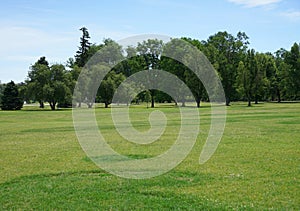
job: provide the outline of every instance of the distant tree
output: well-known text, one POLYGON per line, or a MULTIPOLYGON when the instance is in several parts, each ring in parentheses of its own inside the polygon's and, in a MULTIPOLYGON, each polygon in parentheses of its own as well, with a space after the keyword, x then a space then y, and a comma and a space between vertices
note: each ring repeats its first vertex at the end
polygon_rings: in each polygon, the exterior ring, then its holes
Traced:
POLYGON ((116 65, 123 59, 122 48, 119 44, 111 39, 104 39, 104 45, 101 46, 101 50, 97 55, 97 59, 98 57, 100 61, 105 63, 107 65, 112 67, 116 65))
POLYGON ((124 79, 125 81, 125 77, 122 73, 118 74, 117 75, 114 71, 110 71, 105 78, 101 83, 99 88, 98 91, 97 95, 99 99, 99 101, 105 104, 105 108, 107 108, 112 102, 113 97, 115 92, 117 88, 122 82, 124 79))
MULTIPOLYGON (((194 97, 198 108, 200 107, 200 102, 205 98, 207 94, 204 87, 203 83, 200 80, 196 74, 188 69, 186 69, 184 73, 185 77, 185 81, 187 85, 190 89, 194 97)), ((180 38, 183 40, 189 43, 195 47, 200 51, 203 52, 204 48, 205 48, 203 40, 201 43, 199 40, 188 38, 180 38)), ((196 71, 199 73, 200 70, 194 65, 191 65, 195 67, 194 71, 196 71)), ((187 61, 192 61, 195 59, 193 58, 188 58, 187 61)), ((204 64, 199 64, 198 67, 200 67, 204 64)))
POLYGON ((296 43, 294 43, 290 51, 286 52, 285 58, 285 62, 290 68, 287 69, 287 75, 286 75, 288 78, 287 88, 287 92, 289 95, 290 99, 295 100, 300 99, 300 49, 298 44, 296 43))
POLYGON ((275 52, 275 62, 277 71, 276 74, 276 81, 278 89, 278 101, 285 100, 296 100, 300 99, 300 51, 298 43, 294 43, 290 51, 288 51, 282 48, 275 52))
MULTIPOLYGON (((73 97, 74 102, 78 103, 78 106, 81 106, 81 102, 86 103, 89 108, 93 108, 92 107, 95 101, 100 102, 100 98, 103 102, 105 98, 107 106, 110 104, 108 97, 103 97, 105 94, 103 90, 109 91, 114 89, 113 87, 111 88, 107 86, 112 85, 110 79, 104 82, 101 88, 101 92, 102 98, 99 97, 99 93, 97 96, 97 89, 100 83, 99 78, 104 77, 109 70, 115 73, 119 70, 119 63, 123 58, 122 52, 122 48, 119 44, 114 41, 110 39, 105 39, 104 44, 99 47, 95 46, 97 53, 89 62, 87 68, 82 68, 75 65, 72 71, 73 78, 80 76, 80 80, 77 81, 77 85, 73 97)), ((107 93, 107 96, 110 96, 110 93, 107 93)))
POLYGON ((272 63, 270 63, 270 61, 267 55, 263 53, 256 53, 254 57, 255 61, 253 61, 253 67, 252 65, 253 73, 252 71, 254 79, 253 82, 253 95, 255 103, 256 104, 258 104, 258 100, 264 99, 265 97, 264 95, 268 92, 267 90, 269 82, 266 76, 266 71, 270 68, 272 68, 272 63))
POLYGON ((112 101, 115 89, 116 89, 115 84, 115 83, 111 77, 109 77, 105 80, 103 80, 100 86, 98 94, 99 98, 100 98, 99 101, 105 104, 105 108, 108 108, 108 105, 110 105, 112 101))
POLYGON ((100 50, 101 50, 101 48, 105 45, 103 44, 98 44, 100 45, 95 44, 91 44, 88 49, 87 56, 88 54, 87 59, 87 61, 86 62, 100 50))
POLYGON ((197 40, 198 39, 187 38, 189 37, 185 37, 181 38, 181 39, 189 43, 201 51, 205 50, 204 49, 204 44, 205 42, 197 40))
POLYGON ((19 95, 25 102, 30 103, 30 97, 32 96, 28 95, 28 87, 26 83, 22 82, 17 85, 18 87, 19 95))
MULTIPOLYGON (((172 103, 170 102, 174 101, 174 99, 166 93, 162 91, 158 90, 157 91, 157 92, 155 96, 155 102, 162 103, 166 103, 164 102, 172 103)), ((145 100, 147 100, 147 97, 145 96, 145 100)), ((149 90, 148 91, 147 89, 148 93, 150 93, 149 90)), ((146 95, 147 93, 144 94, 146 95)), ((149 103, 149 100, 148 101, 149 103)))
POLYGON ((121 73, 125 76, 128 77, 135 73, 139 72, 139 71, 147 69, 146 66, 144 56, 138 55, 137 49, 134 47, 130 46, 125 49, 126 54, 127 54, 124 60, 118 64, 113 68, 116 73, 121 73))
POLYGON ((286 88, 287 78, 287 74, 289 67, 290 66, 286 64, 284 60, 287 52, 285 49, 281 48, 275 52, 275 59, 276 71, 274 77, 274 81, 276 94, 277 98, 277 102, 281 102, 282 98, 285 98, 286 96, 286 88))
POLYGON ((65 86, 65 94, 64 99, 59 101, 57 105, 58 108, 68 108, 72 107, 72 94, 76 84, 76 82, 73 78, 71 71, 69 71, 65 69, 64 71, 64 75, 63 82, 65 86))
POLYGON ((2 98, 5 87, 5 84, 2 84, 0 80, 0 106, 1 104, 2 98))
POLYGON ((278 70, 279 75, 280 79, 280 85, 279 83, 280 91, 280 100, 291 100, 290 89, 290 79, 288 74, 290 67, 289 65, 284 62, 280 62, 277 68, 278 70))
MULTIPOLYGON (((186 43, 184 42, 180 39, 172 39, 171 41, 164 45, 163 50, 163 55, 165 55, 161 57, 160 66, 160 68, 172 74, 177 76, 182 82, 186 84, 186 77, 187 75, 185 73, 188 69, 183 63, 179 62, 184 60, 186 55, 186 43), (175 58, 177 59, 172 59, 175 58)), ((174 97, 175 105, 180 101, 182 102, 182 107, 186 106, 185 105, 186 98, 185 94, 187 94, 182 91, 182 87, 177 86, 176 88, 176 92, 174 97)))
POLYGON ((41 56, 43 57, 40 57, 38 61, 35 63, 39 64, 49 66, 49 65, 48 61, 47 61, 45 56, 41 56))
POLYGON ((19 95, 18 89, 14 82, 12 81, 7 84, 6 84, 5 88, 3 92, 3 96, 1 98, 1 109, 4 110, 20 110, 23 106, 23 100, 19 95))
POLYGON ((226 105, 230 105, 230 101, 235 98, 236 94, 235 83, 236 85, 237 70, 239 63, 243 58, 248 47, 249 42, 248 41, 248 36, 243 32, 238 32, 236 37, 226 32, 219 32, 214 35, 209 37, 207 41, 203 43, 204 45, 203 53, 204 53, 217 71, 219 72, 222 83, 226 97, 226 105))
POLYGON ((264 98, 266 100, 270 100, 274 101, 275 99, 276 98, 279 102, 280 100, 279 80, 278 75, 278 67, 277 69, 275 58, 273 54, 271 53, 265 53, 266 62, 265 65, 265 86, 266 84, 264 98))
POLYGON ((255 100, 256 100, 259 93, 260 93, 263 81, 263 77, 261 74, 262 71, 263 73, 263 69, 259 67, 259 61, 257 58, 257 54, 256 54, 254 49, 252 49, 247 51, 247 54, 244 62, 242 61, 239 62, 237 74, 237 81, 236 81, 239 93, 245 97, 247 97, 246 98, 248 102, 248 106, 251 106, 251 101, 254 96, 255 100))
POLYGON ((44 106, 45 96, 43 91, 43 87, 47 82, 47 73, 48 73, 50 69, 49 64, 45 57, 44 56, 39 58, 39 59, 35 64, 30 67, 30 71, 28 73, 28 78, 26 81, 27 87, 26 96, 28 96, 32 99, 38 101, 40 105, 40 108, 44 108, 44 106))
MULTIPOLYGON (((160 58, 162 53, 163 47, 163 42, 162 40, 154 39, 149 39, 146 41, 141 42, 143 43, 138 43, 137 50, 138 60, 139 58, 140 64, 139 62, 141 69, 139 70, 149 70, 151 74, 151 70, 156 69, 160 69, 160 58)), ((152 109, 154 106, 156 89, 151 89, 150 91, 149 89, 151 96, 151 105, 152 109)), ((155 83, 155 81, 152 82, 155 83)))
POLYGON ((202 83, 199 79, 194 73, 190 71, 186 71, 185 74, 186 79, 185 79, 188 86, 193 94, 194 98, 195 98, 198 109, 200 107, 200 103, 203 98, 205 95, 206 94, 205 89, 202 83))
POLYGON ((89 53, 89 51, 91 44, 89 41, 90 37, 88 30, 86 27, 82 27, 81 29, 80 27, 80 31, 82 31, 82 35, 80 39, 80 45, 78 51, 76 52, 75 59, 75 64, 79 66, 79 67, 83 67, 87 62, 90 56, 89 53))
POLYGON ((69 60, 66 61, 66 67, 71 68, 71 69, 75 66, 75 62, 74 58, 71 57, 67 59, 69 60))
POLYGON ((253 78, 249 68, 245 67, 244 63, 245 62, 241 61, 239 62, 237 79, 238 89, 237 89, 240 94, 246 98, 248 102, 248 106, 251 106, 252 91, 252 87, 253 83, 252 82, 253 78))
MULTIPOLYGON (((55 64, 50 67, 48 63, 45 58, 46 57, 41 57, 35 64, 31 66, 31 70, 28 74, 28 78, 26 81, 27 86, 24 94, 22 95, 26 96, 26 99, 31 99, 36 100, 40 103, 40 107, 44 109, 44 102, 49 102, 51 109, 55 110, 57 103, 60 103, 60 106, 70 106, 72 98, 71 92, 71 88, 74 87, 74 81, 72 80, 72 76, 71 72, 66 71, 65 67, 60 64, 55 64)), ((20 88, 24 89, 23 87, 20 88)))
POLYGON ((45 99, 45 101, 49 102, 51 109, 51 110, 55 110, 56 106, 56 104, 60 102, 64 103, 69 96, 70 99, 71 93, 68 86, 67 85, 68 82, 66 76, 66 71, 64 66, 60 64, 53 64, 47 74, 47 82, 43 87, 43 91, 45 99))
POLYGON ((149 108, 149 104, 148 106, 150 99, 151 101, 151 95, 149 90, 146 90, 144 93, 144 100, 147 104, 147 108, 149 108))
POLYGON ((137 55, 137 51, 135 47, 131 46, 128 46, 126 49, 127 58, 129 58, 133 57, 137 55))

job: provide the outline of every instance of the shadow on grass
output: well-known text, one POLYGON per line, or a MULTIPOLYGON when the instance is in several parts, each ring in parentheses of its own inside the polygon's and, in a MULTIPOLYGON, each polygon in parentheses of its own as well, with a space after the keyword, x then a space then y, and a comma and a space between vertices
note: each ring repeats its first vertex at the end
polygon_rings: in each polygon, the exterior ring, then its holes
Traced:
POLYGON ((70 127, 72 126, 68 127, 58 127, 42 128, 34 128, 21 131, 23 134, 23 132, 26 133, 46 133, 63 132, 73 132, 75 131, 74 127, 70 127))
POLYGON ((39 108, 35 107, 29 108, 31 107, 25 107, 27 108, 23 108, 19 111, 38 112, 55 112, 66 111, 70 111, 73 109, 71 108, 60 108, 53 110, 52 110, 49 108, 39 108))
POLYGON ((122 179, 99 170, 85 171, 50 174, 33 175, 19 178, 6 183, 0 184, 0 202, 2 209, 31 209, 42 209, 85 210, 165 210, 189 210, 218 209, 229 206, 226 204, 217 203, 213 200, 191 194, 184 194, 177 189, 184 183, 184 187, 188 184, 193 185, 190 180, 176 180, 166 175, 146 180, 138 180, 122 179))

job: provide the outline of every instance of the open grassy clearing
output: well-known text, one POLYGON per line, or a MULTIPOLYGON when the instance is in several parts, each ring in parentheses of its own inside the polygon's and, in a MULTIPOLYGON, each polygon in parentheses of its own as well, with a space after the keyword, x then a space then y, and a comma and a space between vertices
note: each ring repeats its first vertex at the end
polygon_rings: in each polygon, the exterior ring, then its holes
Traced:
MULTIPOLYGON (((239 102, 227 108, 227 122, 224 135, 216 152, 210 160, 202 166, 198 164, 199 156, 210 125, 210 107, 206 104, 199 110, 201 114, 201 131, 197 142, 189 156, 177 167, 167 174, 146 180, 135 180, 123 179, 109 174, 95 166, 87 157, 82 150, 77 140, 73 127, 71 110, 41 111, 37 108, 28 106, 21 111, 0 111, 0 208, 5 209, 136 209, 233 209, 300 209, 300 103, 287 103, 277 104, 269 103, 259 104, 249 108, 239 102)), ((178 109, 170 105, 159 105, 159 109, 168 116, 168 126, 163 137, 158 141, 148 146, 140 146, 124 141, 113 127, 109 109, 100 108, 96 109, 97 118, 101 132, 115 150, 122 154, 137 158, 143 158, 157 155, 163 152, 171 146, 177 136, 176 132, 180 125, 178 109)), ((133 125, 140 130, 145 130, 150 127, 147 121, 148 113, 152 111, 143 105, 130 109, 133 125)))

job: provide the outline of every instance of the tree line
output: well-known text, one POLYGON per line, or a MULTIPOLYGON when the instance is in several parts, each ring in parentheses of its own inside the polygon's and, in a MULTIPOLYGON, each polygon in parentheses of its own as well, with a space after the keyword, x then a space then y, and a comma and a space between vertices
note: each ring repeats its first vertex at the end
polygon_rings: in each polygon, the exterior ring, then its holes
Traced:
MULTIPOLYGON (((61 64, 50 64, 44 56, 40 58, 31 66, 25 81, 16 85, 13 81, 7 84, 0 84, 0 105, 3 110, 22 109, 20 102, 38 102, 41 108, 45 108, 43 103, 48 102, 53 111, 58 107, 72 107, 72 99, 79 108, 83 103, 91 107, 94 101, 102 103, 107 107, 111 104, 113 96, 118 86, 128 77, 142 70, 158 69, 167 71, 175 75, 189 87, 199 108, 201 101, 209 101, 205 88, 196 75, 180 62, 162 55, 162 52, 173 51, 171 46, 178 44, 178 40, 184 40, 202 52, 210 62, 220 77, 226 98, 226 105, 230 105, 230 101, 247 101, 250 107, 252 102, 256 103, 260 101, 292 101, 300 99, 300 51, 298 43, 294 43, 289 50, 282 48, 273 53, 261 53, 249 48, 249 37, 243 32, 238 32, 235 36, 225 31, 217 33, 202 41, 185 37, 178 39, 173 39, 165 45, 162 40, 151 39, 138 43, 137 46, 128 46, 125 50, 117 43, 111 39, 106 39, 100 44, 91 44, 88 28, 82 27, 79 47, 73 58, 69 58, 65 65, 61 64), (82 91, 73 96, 73 92, 78 78, 87 62, 100 50, 106 57, 112 68, 101 83, 97 92, 91 99, 82 91)), ((181 102, 184 107, 187 97, 173 98, 161 91, 152 89, 140 93, 134 97, 134 102, 150 102, 152 108, 156 102, 172 102, 176 104, 181 102)), ((91 72, 86 75, 87 83, 94 82, 88 78, 98 77, 91 72)))

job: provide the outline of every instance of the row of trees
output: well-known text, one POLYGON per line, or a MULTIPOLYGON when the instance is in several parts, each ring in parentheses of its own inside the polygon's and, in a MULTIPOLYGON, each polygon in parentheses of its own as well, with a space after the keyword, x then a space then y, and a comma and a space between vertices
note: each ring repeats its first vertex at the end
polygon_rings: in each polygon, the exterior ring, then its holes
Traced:
MULTIPOLYGON (((163 56, 163 52, 175 53, 171 46, 178 45, 178 39, 174 39, 165 45, 161 40, 154 39, 146 40, 140 43, 136 47, 130 46, 124 49, 111 39, 105 39, 103 44, 91 44, 88 29, 83 27, 81 31, 80 45, 74 57, 69 59, 66 65, 58 64, 49 65, 45 57, 41 57, 36 63, 31 66, 26 81, 18 85, 20 95, 26 102, 35 101, 40 103, 40 107, 44 108, 44 102, 49 102, 53 111, 57 106, 62 107, 72 106, 72 94, 77 80, 87 62, 101 49, 101 57, 112 69, 103 80, 97 92, 89 97, 86 90, 77 93, 73 98, 79 107, 84 103, 91 107, 96 96, 96 102, 103 102, 107 108, 117 88, 126 78, 142 70, 158 69, 167 71, 175 75, 189 87, 193 94, 199 108, 200 102, 209 100, 203 85, 196 75, 180 62, 163 56)), ((188 38, 180 38, 203 52, 219 75, 226 95, 226 105, 230 105, 230 101, 247 100, 250 107, 252 100, 256 103, 262 100, 267 101, 300 100, 300 53, 299 44, 295 43, 290 50, 280 49, 274 53, 261 53, 249 48, 249 38, 243 31, 234 36, 226 32, 218 32, 204 41, 188 38)), ((135 96, 135 101, 150 101, 153 108, 155 102, 181 102, 185 106, 186 97, 179 97, 174 99, 165 93, 154 89, 150 89, 135 96)), ((83 83, 94 83, 93 78, 97 77, 92 71, 84 76, 88 79, 83 83)), ((0 84, 0 96, 5 89, 0 84)))

